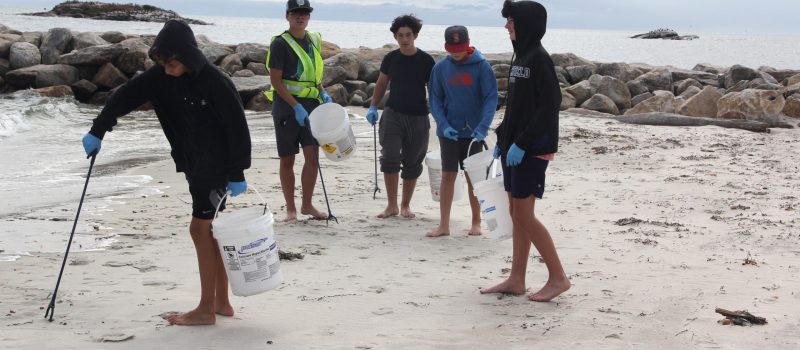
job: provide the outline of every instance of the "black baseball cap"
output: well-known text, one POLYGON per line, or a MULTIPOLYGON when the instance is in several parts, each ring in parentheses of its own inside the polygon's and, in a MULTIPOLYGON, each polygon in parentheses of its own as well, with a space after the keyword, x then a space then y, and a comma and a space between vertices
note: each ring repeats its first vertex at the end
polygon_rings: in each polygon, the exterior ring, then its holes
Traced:
POLYGON ((469 37, 467 28, 463 26, 457 25, 446 28, 445 33, 445 50, 448 52, 466 52, 469 47, 469 37))
POLYGON ((313 6, 312 8, 309 0, 288 0, 286 6, 286 13, 297 10, 307 10, 308 12, 312 12, 313 10, 313 6))

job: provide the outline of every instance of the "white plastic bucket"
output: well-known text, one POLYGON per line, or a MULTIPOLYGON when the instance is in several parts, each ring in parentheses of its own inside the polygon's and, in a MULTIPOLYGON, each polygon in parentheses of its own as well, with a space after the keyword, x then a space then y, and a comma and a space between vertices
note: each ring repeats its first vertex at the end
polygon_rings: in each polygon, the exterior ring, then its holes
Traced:
MULTIPOLYGON (((474 187, 476 183, 492 177, 489 171, 489 168, 492 163, 493 157, 493 150, 484 150, 484 151, 474 154, 466 158, 463 162, 465 171, 474 187)), ((494 175, 498 176, 502 175, 502 167, 497 167, 494 175)), ((470 150, 470 149, 475 142, 473 140, 468 149, 468 155, 470 150)))
MULTIPOLYGON (((428 152, 425 159, 425 163, 428 170, 431 194, 433 201, 440 202, 440 194, 442 173, 441 156, 439 149, 434 151, 428 152)), ((463 199, 465 194, 465 180, 463 172, 459 170, 454 187, 454 191, 453 202, 463 199)))
MULTIPOLYGON (((479 200, 481 211, 481 217, 485 224, 489 230, 488 237, 495 240, 504 240, 513 237, 513 223, 510 215, 509 200, 508 195, 504 188, 502 176, 496 177, 492 176, 490 179, 478 182, 473 185, 474 193, 479 200)), ((493 168, 497 167, 495 162, 493 168)))
POLYGON ((354 152, 356 148, 356 140, 349 122, 348 114, 345 109, 338 104, 334 103, 326 103, 320 105, 312 111, 309 117, 310 128, 313 136, 319 142, 324 154, 329 160, 336 161, 341 161, 350 157, 354 152))
POLYGON ((283 275, 280 266, 277 243, 274 238, 273 225, 274 221, 271 212, 265 207, 240 208, 234 211, 220 213, 213 221, 212 226, 213 237, 217 240, 222 260, 226 269, 232 293, 237 296, 248 296, 258 294, 273 289, 282 283, 283 275))

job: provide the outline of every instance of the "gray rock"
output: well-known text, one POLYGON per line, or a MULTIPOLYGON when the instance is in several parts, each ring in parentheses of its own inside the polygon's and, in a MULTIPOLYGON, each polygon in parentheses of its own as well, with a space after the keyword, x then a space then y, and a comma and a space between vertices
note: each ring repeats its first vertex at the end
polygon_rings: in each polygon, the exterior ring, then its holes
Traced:
POLYGON ((711 86, 707 86, 701 91, 689 98, 687 100, 677 111, 678 114, 689 116, 714 118, 717 114, 717 104, 722 95, 717 89, 711 86))
POLYGON ((324 59, 325 70, 333 66, 342 68, 345 72, 346 80, 357 80, 359 75, 360 65, 360 61, 357 55, 353 53, 349 52, 342 52, 331 57, 325 60, 324 59))
POLYGON ((595 74, 590 77, 589 81, 595 94, 603 95, 611 99, 616 105, 619 110, 623 110, 631 107, 631 95, 625 83, 617 78, 595 74))
POLYGON ((576 107, 576 98, 564 89, 562 87, 561 92, 561 99, 560 110, 567 110, 567 109, 576 107))
POLYGON ((640 75, 640 72, 626 63, 600 63, 595 70, 595 74, 605 76, 609 76, 618 79, 624 83, 634 79, 640 75))
POLYGON ((668 68, 672 76, 672 80, 676 82, 681 81, 688 79, 692 79, 698 82, 703 85, 710 85, 715 87, 719 87, 719 75, 712 73, 705 72, 701 71, 696 71, 673 68, 668 68))
POLYGON ((343 106, 347 105, 349 103, 348 94, 346 88, 341 84, 335 84, 325 88, 325 89, 334 102, 343 106))
POLYGON ((800 70, 783 69, 781 70, 772 69, 770 70, 764 70, 764 72, 769 74, 774 77, 777 81, 781 81, 781 82, 790 77, 800 74, 800 70))
POLYGON ((633 80, 635 81, 630 81, 626 83, 627 88, 628 86, 629 91, 632 96, 637 96, 645 93, 649 93, 649 91, 646 85, 641 81, 633 80))
POLYGON ((238 77, 251 77, 255 76, 255 73, 253 71, 246 69, 241 69, 243 70, 239 70, 234 73, 233 76, 238 77))
POLYGON ((246 65, 252 62, 259 63, 263 66, 266 61, 266 55, 269 47, 262 44, 254 43, 244 43, 238 45, 235 50, 235 53, 240 57, 243 64, 246 65))
POLYGON ((501 78, 508 78, 509 76, 510 69, 510 65, 505 63, 501 63, 493 65, 492 64, 492 69, 494 74, 496 78, 500 79, 501 78))
POLYGON ((700 87, 692 85, 687 88, 680 94, 676 97, 686 100, 687 100, 698 93, 702 90, 700 87))
POLYGON ((60 98, 68 96, 73 96, 73 91, 69 86, 63 85, 55 85, 57 86, 52 86, 41 88, 36 89, 33 91, 39 94, 39 95, 47 97, 60 98))
POLYGON ((508 78, 500 78, 496 80, 497 82, 498 91, 506 91, 508 90, 509 80, 508 78))
POLYGON ((93 46, 102 45, 106 45, 110 43, 105 40, 98 35, 94 33, 90 32, 83 32, 73 36, 71 46, 74 50, 78 50, 89 47, 93 46))
POLYGON ((631 102, 632 106, 633 107, 655 95, 649 92, 645 92, 645 93, 640 94, 633 97, 631 102))
POLYGON ((8 58, 10 53, 10 49, 13 43, 13 42, 8 40, 2 39, 0 39, 0 58, 4 59, 8 58))
POLYGON ((71 85, 79 80, 79 72, 77 68, 72 66, 60 64, 54 65, 39 65, 13 70, 8 72, 5 77, 8 84, 18 89, 24 89, 32 87, 38 88, 59 85, 71 85))
POLYGON ((362 91, 366 89, 367 83, 363 81, 355 80, 347 80, 341 83, 346 89, 348 93, 348 94, 352 94, 354 91, 358 91, 360 90, 362 91))
POLYGON ((245 108, 248 110, 259 111, 268 111, 272 109, 272 102, 268 100, 268 98, 262 93, 257 93, 248 101, 245 108))
POLYGON ((11 69, 23 68, 41 64, 41 54, 37 46, 27 42, 15 42, 11 47, 9 58, 10 66, 11 69))
POLYGON ((362 80, 368 83, 373 83, 377 81, 380 73, 379 66, 376 64, 366 59, 359 57, 359 67, 358 80, 362 80))
POLYGON ((84 79, 82 79, 77 82, 71 85, 71 87, 76 99, 81 102, 88 102, 93 94, 98 90, 97 86, 89 81, 84 79))
POLYGON ((586 59, 580 57, 572 53, 558 53, 554 54, 551 54, 551 58, 556 66, 560 66, 564 68, 574 66, 589 65, 595 67, 596 65, 590 61, 586 59))
POLYGON ((575 84, 588 79, 594 72, 594 67, 589 65, 584 65, 580 66, 575 66, 567 67, 566 70, 568 74, 569 81, 573 84, 575 84))
POLYGON ((335 66, 325 66, 324 71, 322 85, 324 87, 326 87, 338 84, 348 79, 347 72, 343 67, 335 66))
POLYGON ((672 91, 672 75, 667 69, 661 68, 657 68, 642 75, 633 80, 635 82, 639 82, 643 84, 647 87, 647 91, 652 92, 658 90, 665 90, 672 91))
POLYGON ((576 105, 580 105, 593 96, 595 93, 592 86, 588 80, 586 80, 566 88, 565 90, 576 98, 576 105))
POLYGON ((621 114, 615 103, 609 97, 599 94, 595 94, 590 98, 580 105, 580 107, 585 109, 607 113, 617 115, 621 114))
POLYGON ((10 66, 10 62, 6 59, 2 58, 0 58, 0 76, 5 76, 7 72, 11 70, 10 66))
POLYGON ((348 104, 348 105, 357 106, 363 106, 364 104, 364 98, 362 95, 358 94, 353 94, 353 96, 349 99, 348 104))
POLYGON ((731 87, 727 88, 727 93, 734 92, 740 92, 746 89, 749 82, 748 80, 741 80, 731 87))
POLYGON ((79 79, 83 79, 91 81, 94 77, 98 71, 100 67, 98 66, 77 66, 77 67, 79 71, 79 79))
POLYGON ((0 24, 0 34, 9 33, 11 29, 8 27, 2 24, 0 24))
POLYGON ((128 80, 124 73, 123 73, 112 64, 110 63, 106 63, 101 67, 93 78, 92 83, 103 89, 112 89, 117 87, 127 82, 128 80))
POLYGON ((39 48, 41 45, 44 34, 41 32, 24 32, 21 39, 22 41, 30 43, 39 48))
POLYGON ((219 67, 224 71, 231 75, 238 71, 242 69, 243 66, 240 57, 236 54, 231 54, 222 59, 219 63, 219 67))
POLYGON ((131 76, 138 71, 142 71, 146 69, 145 62, 149 60, 148 52, 150 47, 146 45, 142 39, 127 39, 119 42, 119 45, 123 47, 125 51, 116 59, 115 66, 128 76, 131 76))
POLYGON ((754 79, 760 77, 760 74, 754 70, 750 68, 739 65, 733 65, 730 69, 724 76, 724 87, 729 89, 736 85, 739 81, 745 80, 749 81, 754 79))
POLYGON ((690 78, 688 78, 678 81, 673 84, 673 91, 675 95, 681 95, 685 90, 691 86, 695 86, 701 89, 703 88, 702 84, 695 80, 690 78))
POLYGON ((787 116, 794 118, 800 118, 800 95, 792 95, 786 99, 786 103, 783 109, 782 113, 787 116))
POLYGON ((106 102, 111 93, 106 91, 96 91, 89 100, 88 103, 94 105, 105 105, 106 102))
POLYGON ((235 51, 225 46, 219 45, 210 45, 202 48, 201 50, 205 57, 212 63, 217 64, 224 58, 230 55, 235 51))
POLYGON ((249 101, 254 96, 270 89, 270 78, 267 76, 254 76, 252 77, 231 77, 232 80, 243 101, 249 101))
POLYGON ((369 83, 364 91, 366 92, 367 96, 369 96, 371 97, 374 93, 376 87, 376 83, 369 83))
MULTIPOLYGON (((747 89, 771 90, 780 90, 784 86, 778 84, 770 83, 766 81, 762 78, 757 78, 748 82, 746 86, 747 89)), ((770 76, 770 79, 774 80, 775 79, 770 76)))
POLYGON ((769 123, 776 122, 785 105, 786 100, 780 92, 763 90, 746 89, 740 92, 729 93, 720 98, 717 105, 717 117, 725 119, 741 119, 761 121, 769 123))
POLYGON ((714 74, 714 75, 718 75, 723 73, 727 70, 726 69, 721 67, 706 63, 702 63, 695 65, 692 69, 692 71, 699 71, 714 74))
POLYGON ((636 114, 654 112, 661 112, 674 113, 676 109, 676 98, 669 92, 664 91, 667 93, 660 93, 639 103, 634 107, 626 111, 624 115, 629 115, 636 114))
POLYGON ((568 74, 566 70, 562 67, 558 66, 555 66, 554 69, 558 80, 560 85, 563 86, 569 86, 571 85, 568 78, 568 74))
POLYGON ((89 47, 74 51, 60 56, 58 60, 59 64, 80 65, 93 65, 98 66, 113 62, 123 53, 127 50, 119 44, 108 44, 106 45, 102 45, 89 47))
POLYGON ((126 35, 118 31, 108 31, 101 34, 100 35, 101 38, 106 41, 110 43, 119 43, 127 39, 126 35))
POLYGON ((249 62, 246 66, 247 69, 251 71, 256 75, 269 75, 269 73, 266 68, 265 64, 263 63, 249 62))
POLYGON ((54 64, 59 63, 60 56, 64 53, 72 38, 72 34, 70 30, 65 28, 52 28, 43 37, 41 45, 39 48, 42 55, 42 64, 54 64))

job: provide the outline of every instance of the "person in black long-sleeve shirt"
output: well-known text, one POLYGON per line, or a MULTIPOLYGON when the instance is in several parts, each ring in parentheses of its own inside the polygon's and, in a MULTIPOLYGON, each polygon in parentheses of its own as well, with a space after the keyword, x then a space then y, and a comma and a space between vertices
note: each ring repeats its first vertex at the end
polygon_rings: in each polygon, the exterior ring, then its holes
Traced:
POLYGON ((495 150, 495 158, 502 156, 504 185, 509 197, 509 206, 513 224, 513 248, 511 272, 507 280, 495 286, 481 291, 483 293, 503 293, 519 295, 526 293, 525 277, 531 242, 537 248, 548 269, 548 280, 542 288, 528 297, 533 301, 548 301, 569 289, 571 285, 562 265, 549 232, 534 214, 535 200, 542 197, 544 191, 545 173, 549 161, 553 160, 558 147, 558 120, 561 97, 560 88, 550 56, 541 44, 546 28, 547 12, 542 5, 533 1, 513 1, 505 0, 501 15, 507 19, 507 27, 515 54, 509 74, 509 92, 505 117, 496 131, 498 140, 495 150))
POLYGON ((100 151, 101 139, 117 124, 118 119, 146 102, 151 102, 171 149, 171 155, 176 165, 176 171, 185 173, 192 199, 192 218, 189 229, 197 252, 201 286, 200 304, 192 311, 166 316, 170 324, 189 325, 214 324, 216 315, 233 316, 234 310, 229 301, 227 277, 216 242, 212 235, 211 224, 218 206, 220 211, 224 210, 224 194, 228 191, 235 196, 248 189, 243 171, 251 166, 251 144, 249 131, 240 97, 231 80, 221 71, 208 61, 198 48, 192 29, 183 22, 172 20, 166 23, 157 36, 150 50, 150 56, 157 64, 129 81, 112 94, 88 133, 82 139, 87 156, 100 151))

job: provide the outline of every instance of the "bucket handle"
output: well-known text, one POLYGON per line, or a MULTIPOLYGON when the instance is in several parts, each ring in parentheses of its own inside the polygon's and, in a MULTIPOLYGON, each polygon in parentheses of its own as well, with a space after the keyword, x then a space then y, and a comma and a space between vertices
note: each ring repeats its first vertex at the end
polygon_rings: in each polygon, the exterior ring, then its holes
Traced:
MULTIPOLYGON (((467 153, 467 157, 471 156, 470 155, 471 148, 474 143, 478 142, 480 142, 475 139, 472 139, 468 147, 467 153)), ((488 147, 486 142, 482 142, 485 150, 488 150, 488 147)))
MULTIPOLYGON (((261 200, 264 205, 264 210, 262 214, 263 215, 265 215, 268 209, 268 206, 262 195, 260 193, 255 187, 251 186, 248 185, 248 189, 252 189, 258 196, 261 200)), ((215 218, 216 218, 219 211, 219 209, 224 200, 231 192, 230 190, 227 190, 220 200, 215 209, 214 219, 215 218)))
MULTIPOLYGON (((490 173, 496 173, 494 170, 493 166, 497 167, 496 166, 495 160, 494 156, 489 166, 487 167, 486 172, 485 180, 488 180, 489 178, 490 173)), ((468 147, 467 154, 468 158, 470 155, 470 153, 472 145, 476 142, 479 142, 475 139, 472 139, 468 147)), ((486 142, 484 140, 483 144, 484 150, 488 150, 488 146, 486 142)))

